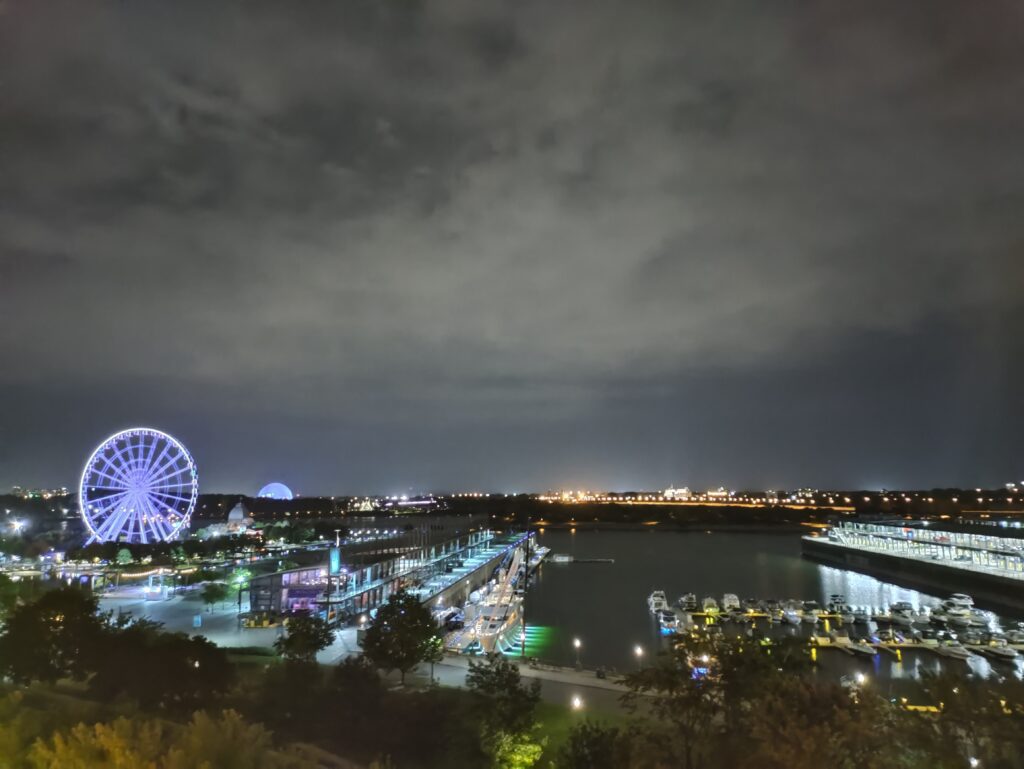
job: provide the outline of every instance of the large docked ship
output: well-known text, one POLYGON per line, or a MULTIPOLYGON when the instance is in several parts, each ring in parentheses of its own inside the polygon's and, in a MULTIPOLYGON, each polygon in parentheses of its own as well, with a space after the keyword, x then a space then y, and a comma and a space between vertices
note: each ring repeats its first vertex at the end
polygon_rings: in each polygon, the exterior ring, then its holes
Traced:
POLYGON ((522 572, 527 568, 522 548, 515 548, 507 564, 499 568, 497 578, 480 591, 476 601, 470 601, 465 608, 465 627, 447 636, 446 645, 450 650, 468 653, 506 652, 519 642, 522 631, 522 597, 517 592, 517 585, 522 572))

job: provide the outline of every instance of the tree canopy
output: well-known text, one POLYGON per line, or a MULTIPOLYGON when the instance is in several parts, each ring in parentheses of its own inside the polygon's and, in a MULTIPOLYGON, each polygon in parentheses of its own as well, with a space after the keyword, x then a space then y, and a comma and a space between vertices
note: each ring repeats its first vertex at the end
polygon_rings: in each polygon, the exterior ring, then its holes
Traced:
POLYGON ((227 584, 220 582, 208 582, 203 587, 201 593, 201 597, 204 603, 209 606, 226 601, 232 593, 231 589, 227 584))
POLYGON ((335 641, 335 634, 325 619, 311 615, 297 615, 288 619, 285 635, 274 641, 274 649, 286 660, 294 662, 309 663, 315 662, 317 653, 326 648, 335 641))
POLYGON ((162 720, 120 717, 110 723, 80 724, 65 732, 58 732, 49 739, 39 741, 29 750, 29 765, 35 769, 65 769, 77 767, 110 767, 114 769, 194 769, 198 767, 215 767, 219 769, 313 769, 322 765, 297 750, 280 751, 274 749, 269 732, 259 725, 247 723, 236 711, 226 711, 217 716, 197 712, 184 728, 162 720))
MULTIPOLYGON (((618 735, 618 750, 633 742, 630 759, 617 765, 624 767, 674 767, 694 769, 728 766, 740 769, 815 769, 822 766, 850 769, 963 769, 975 759, 979 766, 1020 767, 1024 749, 1024 684, 1016 680, 967 681, 963 676, 925 678, 917 696, 936 704, 937 713, 920 714, 880 696, 868 682, 847 687, 806 674, 809 665, 800 644, 777 643, 767 647, 751 640, 698 634, 683 636, 671 651, 657 657, 649 667, 626 675, 625 705, 653 715, 636 733, 618 735)), ((584 756, 611 735, 580 732, 570 742, 574 757, 584 756)))
POLYGON ((406 673, 429 656, 432 639, 438 635, 438 628, 428 609, 423 606, 419 598, 403 590, 391 594, 387 603, 380 607, 374 620, 366 632, 363 641, 363 653, 378 667, 385 670, 399 670, 403 684, 406 673))
POLYGON ((18 682, 25 683, 35 680, 51 683, 62 678, 82 679, 87 675, 99 651, 105 625, 98 614, 98 600, 75 587, 63 587, 45 593, 35 602, 16 607, 9 615, 4 631, 0 636, 0 672, 18 682))

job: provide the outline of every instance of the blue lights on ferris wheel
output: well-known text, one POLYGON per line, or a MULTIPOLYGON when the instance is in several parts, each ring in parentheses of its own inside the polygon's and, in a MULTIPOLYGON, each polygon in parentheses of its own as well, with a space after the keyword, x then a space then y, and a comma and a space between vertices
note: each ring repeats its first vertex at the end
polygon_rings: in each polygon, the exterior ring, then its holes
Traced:
POLYGON ((119 541, 133 543, 148 543, 172 540, 186 530, 198 496, 198 480, 194 460, 184 446, 173 437, 158 430, 142 427, 125 430, 109 437, 92 453, 83 470, 79 492, 80 512, 89 532, 88 542, 119 541))

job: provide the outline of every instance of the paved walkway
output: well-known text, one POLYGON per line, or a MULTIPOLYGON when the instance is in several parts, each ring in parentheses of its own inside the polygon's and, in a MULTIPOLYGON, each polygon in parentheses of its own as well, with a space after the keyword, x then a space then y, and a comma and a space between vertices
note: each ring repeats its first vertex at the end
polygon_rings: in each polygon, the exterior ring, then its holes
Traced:
MULTIPOLYGON (((204 636, 221 647, 270 647, 283 632, 282 628, 245 629, 240 627, 237 617, 237 605, 229 602, 208 611, 197 595, 183 595, 164 600, 146 600, 137 596, 105 597, 101 599, 101 609, 127 613, 163 623, 166 630, 204 636), (195 627, 194 622, 197 615, 201 626, 195 627)), ((544 665, 535 667, 515 659, 524 679, 538 679, 542 681, 541 696, 546 701, 567 706, 577 697, 587 711, 614 713, 622 710, 618 699, 626 689, 612 679, 598 679, 595 672, 544 665)), ((337 631, 334 643, 319 653, 317 659, 321 664, 334 665, 348 657, 361 653, 356 640, 356 628, 343 628, 337 631)), ((447 655, 444 661, 435 666, 434 675, 436 681, 443 686, 464 687, 471 657, 463 655, 447 655)), ((416 686, 429 685, 430 665, 422 664, 407 676, 407 683, 416 686)), ((396 685, 400 677, 394 672, 386 679, 396 685)))

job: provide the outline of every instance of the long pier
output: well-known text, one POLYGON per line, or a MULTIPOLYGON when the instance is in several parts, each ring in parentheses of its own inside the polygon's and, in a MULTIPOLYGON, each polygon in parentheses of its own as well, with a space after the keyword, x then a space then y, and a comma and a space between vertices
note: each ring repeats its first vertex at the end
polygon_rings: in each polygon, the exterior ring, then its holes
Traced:
POLYGON ((929 538, 922 541, 910 541, 891 533, 894 527, 887 527, 890 533, 856 529, 848 530, 844 527, 831 537, 802 537, 802 551, 804 556, 824 563, 866 573, 929 592, 967 591, 981 604, 1018 613, 1024 610, 1024 572, 1021 568, 1022 555, 1014 553, 956 543, 950 534, 948 541, 936 541, 942 532, 929 532, 929 538))

